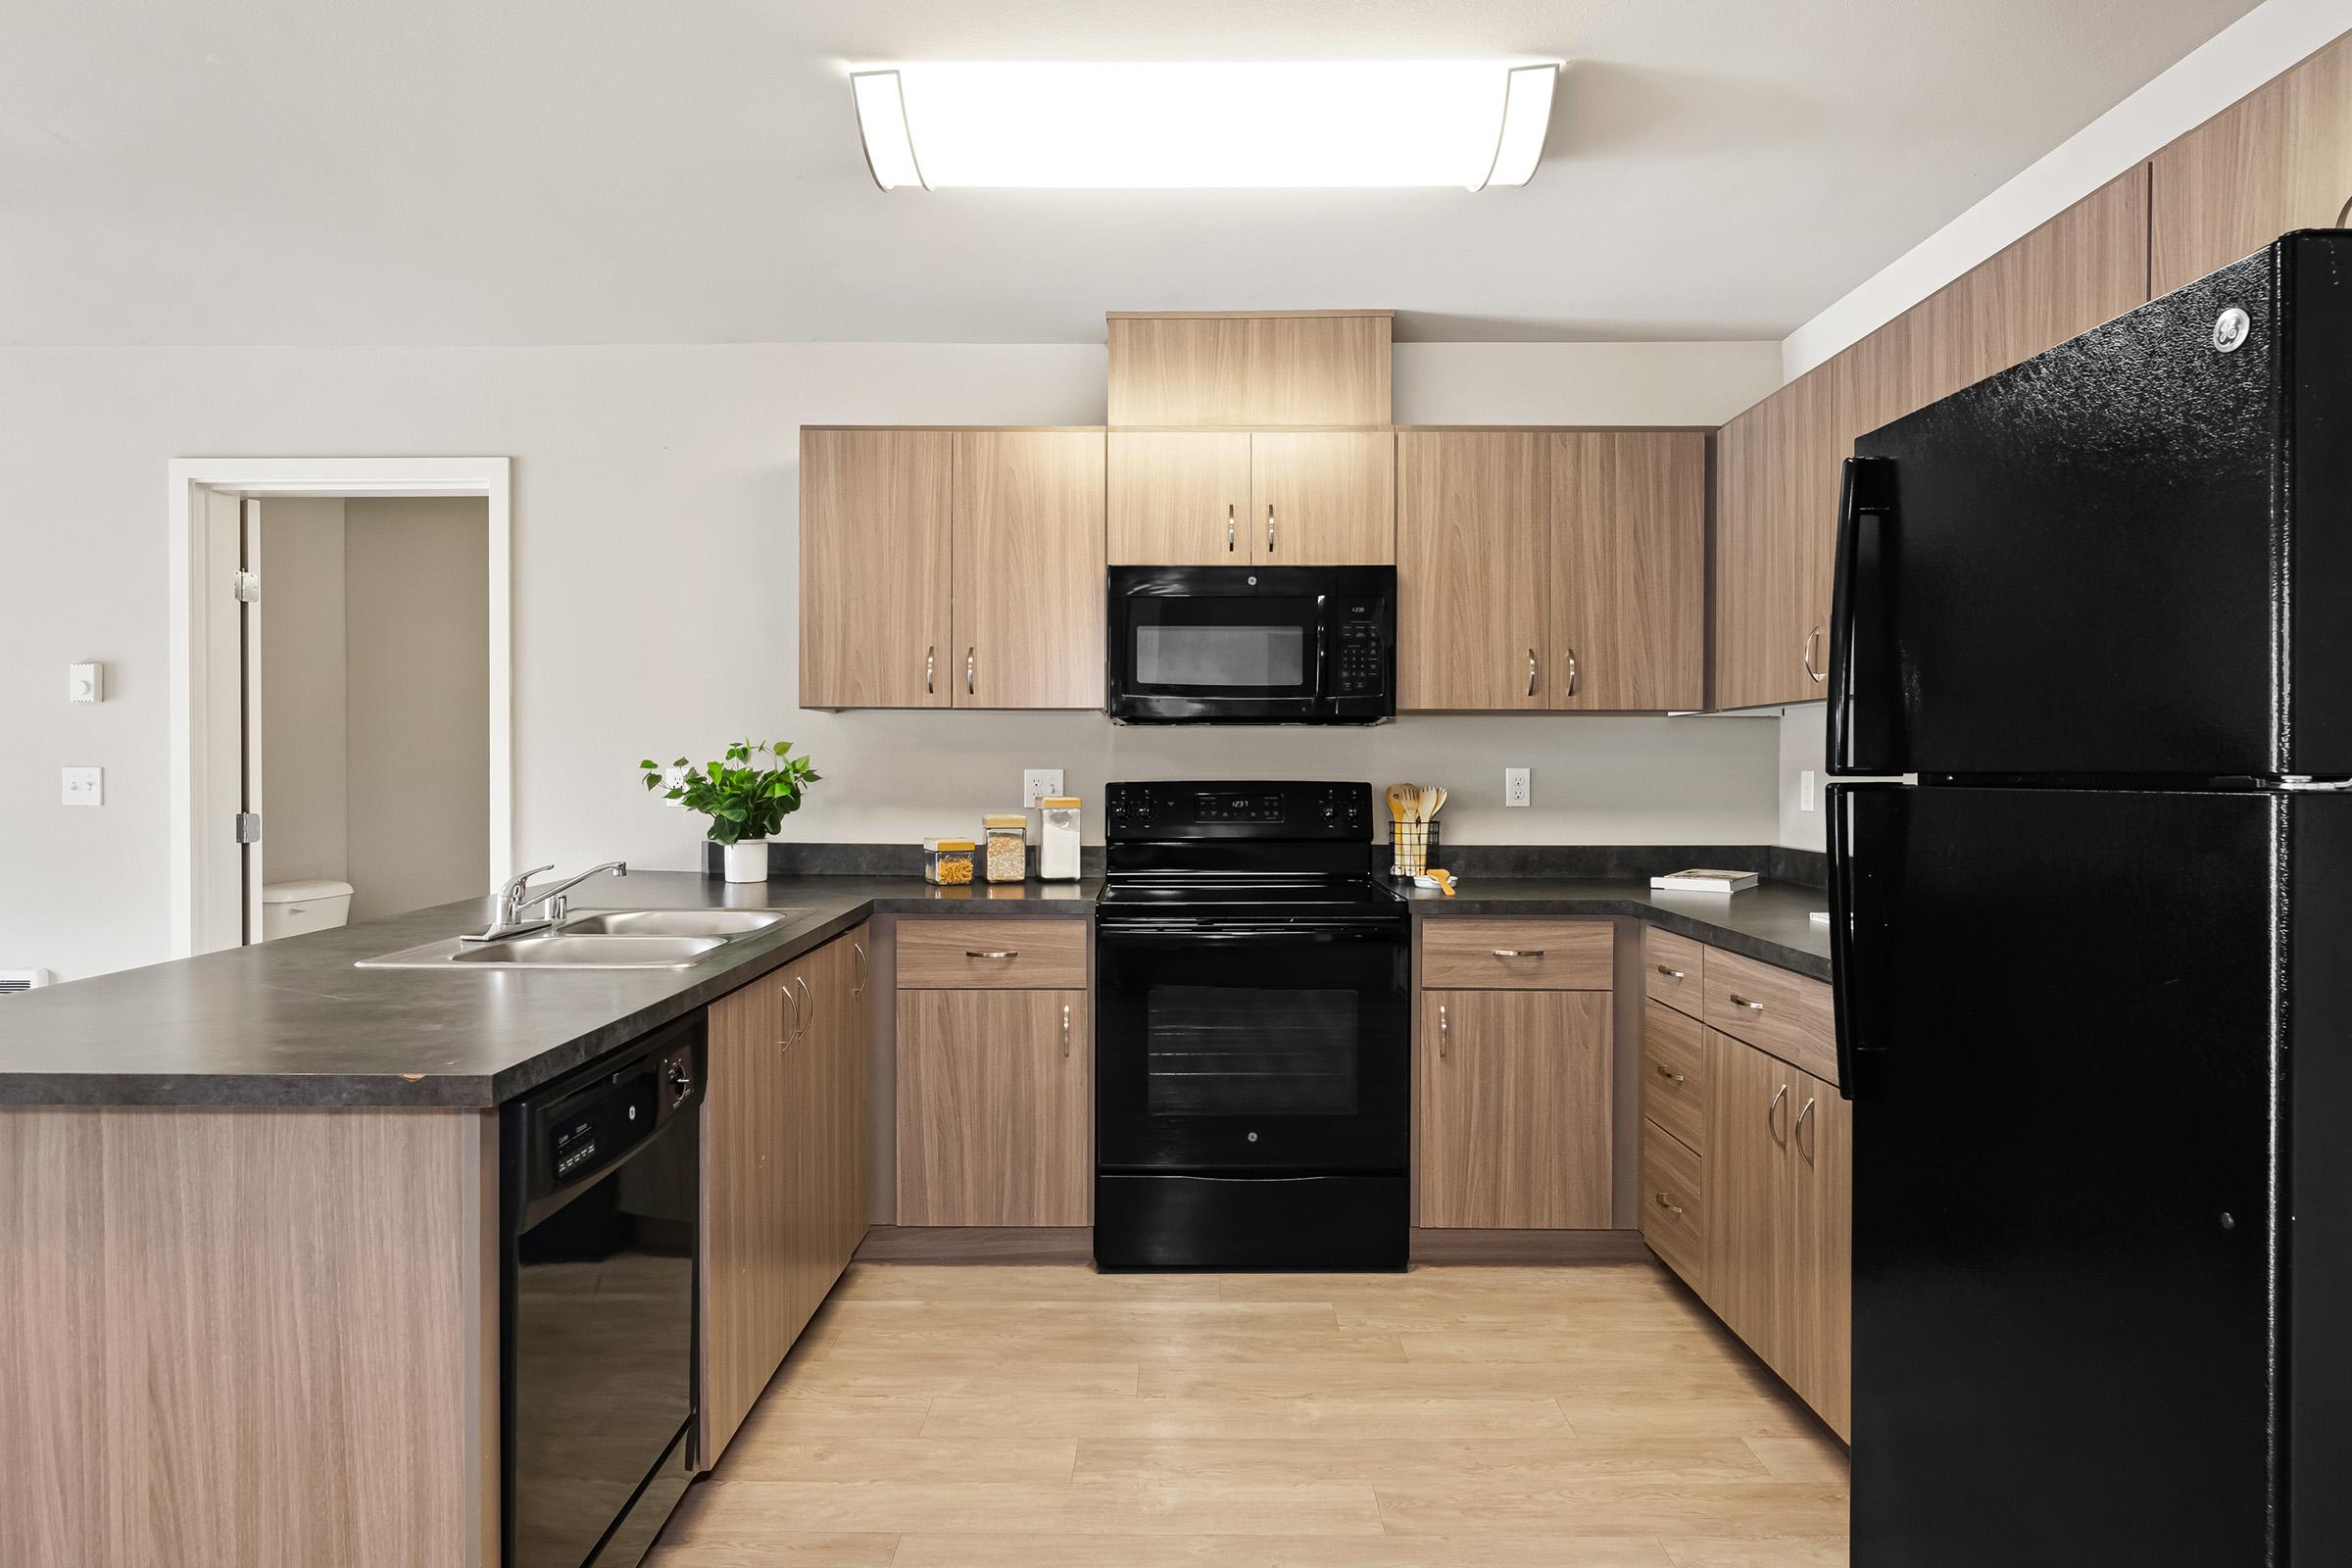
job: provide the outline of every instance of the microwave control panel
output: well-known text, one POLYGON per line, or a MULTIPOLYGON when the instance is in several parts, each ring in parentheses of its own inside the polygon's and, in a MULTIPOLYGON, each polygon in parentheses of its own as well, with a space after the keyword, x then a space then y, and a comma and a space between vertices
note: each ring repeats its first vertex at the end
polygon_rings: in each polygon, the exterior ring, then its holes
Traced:
POLYGON ((1337 653, 1332 691, 1338 697, 1379 696, 1386 688, 1387 660, 1384 635, 1386 602, 1375 598, 1340 602, 1335 608, 1337 653))

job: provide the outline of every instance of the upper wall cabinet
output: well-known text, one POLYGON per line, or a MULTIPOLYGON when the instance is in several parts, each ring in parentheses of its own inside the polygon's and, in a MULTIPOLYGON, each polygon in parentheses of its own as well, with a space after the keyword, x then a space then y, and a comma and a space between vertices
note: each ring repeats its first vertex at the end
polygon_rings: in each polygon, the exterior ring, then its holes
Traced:
POLYGON ((1843 461, 1860 435, 2144 303, 2147 297, 2148 170, 2142 165, 2097 191, 1823 366, 1788 384, 1722 428, 1717 455, 1713 704, 1728 709, 1819 700, 1825 693, 1837 513, 1843 461))
POLYGON ((956 435, 947 430, 806 429, 801 438, 801 515, 800 703, 806 708, 945 708, 953 701, 948 669, 955 638, 951 612, 951 539, 956 435))
POLYGON ((1104 446, 1102 430, 946 430, 808 428, 802 435, 801 705, 809 708, 1101 708, 1102 699, 1104 446))
POLYGON ((1660 710, 1702 707, 1707 437, 1696 432, 1474 430, 1406 430, 1398 433, 1399 708, 1426 710, 1660 710))
POLYGON ((1108 436, 1108 551, 1112 564, 1193 565, 1256 564, 1333 565, 1389 564, 1395 560, 1395 442, 1387 431, 1120 431, 1108 436))
POLYGON ((2151 277, 2154 291, 2160 295, 2252 253, 2292 229, 2333 226, 2352 190, 2352 34, 2347 34, 2161 151, 2153 161, 2151 277))
POLYGON ((1311 312, 1303 313, 1112 313, 1107 318, 1108 418, 1111 425, 1218 427, 1386 426, 1391 418, 1390 359, 1393 312, 1311 312))

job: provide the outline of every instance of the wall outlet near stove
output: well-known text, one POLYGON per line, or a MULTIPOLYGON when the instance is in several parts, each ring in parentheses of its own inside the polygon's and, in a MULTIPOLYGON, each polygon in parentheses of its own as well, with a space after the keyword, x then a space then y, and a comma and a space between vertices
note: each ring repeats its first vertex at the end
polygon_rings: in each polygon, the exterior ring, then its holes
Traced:
POLYGON ((1038 808, 1045 799, 1063 795, 1063 770, 1056 768, 1033 768, 1024 771, 1024 807, 1031 808, 1038 808))
POLYGON ((1503 797, 1503 805, 1508 808, 1526 808, 1532 805, 1531 769, 1524 767, 1506 767, 1503 797))

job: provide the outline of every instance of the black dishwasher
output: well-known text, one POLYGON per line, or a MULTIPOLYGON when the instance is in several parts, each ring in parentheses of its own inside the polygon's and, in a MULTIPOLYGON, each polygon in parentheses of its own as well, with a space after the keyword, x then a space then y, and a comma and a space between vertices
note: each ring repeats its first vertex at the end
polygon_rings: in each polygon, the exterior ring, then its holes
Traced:
POLYGON ((506 1568, 629 1568, 639 1562, 692 1478, 691 1427, 696 1405, 697 1236, 706 1026, 699 1013, 631 1044, 501 1107, 503 1519, 506 1568))

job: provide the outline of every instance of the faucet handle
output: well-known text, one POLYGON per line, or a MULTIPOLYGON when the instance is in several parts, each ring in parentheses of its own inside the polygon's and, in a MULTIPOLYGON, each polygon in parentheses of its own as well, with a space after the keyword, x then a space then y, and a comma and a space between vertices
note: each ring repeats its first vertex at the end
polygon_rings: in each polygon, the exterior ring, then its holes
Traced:
POLYGON ((507 880, 501 887, 497 896, 503 906, 519 905, 524 900, 520 897, 531 877, 554 869, 553 864, 545 864, 517 873, 507 880))

